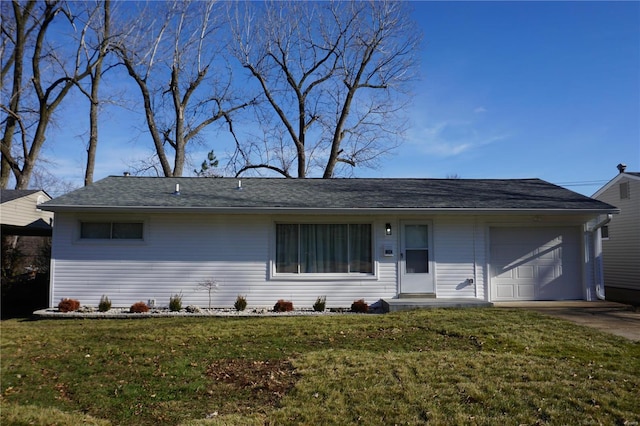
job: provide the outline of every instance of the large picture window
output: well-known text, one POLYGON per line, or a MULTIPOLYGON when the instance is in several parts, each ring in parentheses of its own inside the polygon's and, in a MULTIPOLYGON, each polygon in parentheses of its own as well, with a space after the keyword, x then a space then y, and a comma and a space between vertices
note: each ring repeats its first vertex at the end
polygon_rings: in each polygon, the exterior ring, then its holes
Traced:
POLYGON ((132 239, 139 240, 143 239, 143 223, 139 222, 81 222, 81 228, 80 235, 81 239, 132 239))
POLYGON ((350 273, 373 274, 371 224, 276 224, 276 272, 297 274, 350 273))

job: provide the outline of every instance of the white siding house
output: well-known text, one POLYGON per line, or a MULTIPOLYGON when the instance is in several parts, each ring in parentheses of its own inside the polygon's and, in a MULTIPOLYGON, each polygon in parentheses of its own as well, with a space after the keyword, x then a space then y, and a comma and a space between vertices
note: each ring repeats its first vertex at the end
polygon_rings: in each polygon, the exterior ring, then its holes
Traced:
POLYGON ((243 179, 241 191, 236 179, 111 177, 51 201, 44 208, 57 212, 53 238, 51 307, 62 298, 75 298, 87 305, 97 305, 102 295, 108 296, 115 306, 128 306, 140 300, 165 307, 173 294, 182 294, 184 305, 208 306, 209 294, 201 283, 215 281, 210 303, 215 307, 231 307, 238 295, 246 295, 249 307, 271 307, 279 299, 291 300, 296 308, 311 307, 318 297, 326 296, 328 307, 349 307, 354 300, 363 299, 367 302, 405 297, 427 297, 489 301, 506 300, 594 299, 596 282, 590 227, 602 214, 615 213, 614 207, 536 179, 520 180, 321 179, 243 179))
POLYGON ((44 211, 39 208, 39 205, 52 199, 44 190, 1 190, 0 195, 0 224, 2 224, 4 229, 12 228, 16 230, 20 228, 24 230, 29 227, 36 228, 50 228, 53 218, 53 213, 48 211, 44 211))
POLYGON ((640 305, 640 173, 626 172, 624 165, 619 165, 619 174, 594 194, 592 198, 614 205, 620 209, 620 214, 615 216, 605 228, 607 232, 602 241, 604 274, 606 297, 609 300, 640 305))

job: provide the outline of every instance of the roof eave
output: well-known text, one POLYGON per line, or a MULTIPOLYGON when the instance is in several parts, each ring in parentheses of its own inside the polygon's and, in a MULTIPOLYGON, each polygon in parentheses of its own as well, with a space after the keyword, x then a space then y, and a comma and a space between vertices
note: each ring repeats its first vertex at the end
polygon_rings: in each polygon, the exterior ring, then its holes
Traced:
POLYGON ((212 213, 257 214, 373 214, 377 215, 388 214, 437 214, 441 213, 452 214, 467 214, 471 213, 482 214, 544 214, 618 214, 620 209, 574 209, 556 208, 552 209, 510 208, 425 208, 421 207, 415 208, 311 208, 289 207, 177 207, 155 206, 75 206, 47 205, 40 208, 57 213, 128 213, 133 212, 144 213, 212 213))

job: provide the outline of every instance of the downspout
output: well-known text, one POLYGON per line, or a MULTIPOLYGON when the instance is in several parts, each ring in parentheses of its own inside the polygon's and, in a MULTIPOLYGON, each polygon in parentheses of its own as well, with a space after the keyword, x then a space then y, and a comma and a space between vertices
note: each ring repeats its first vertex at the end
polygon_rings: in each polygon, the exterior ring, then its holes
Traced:
MULTIPOLYGON (((473 269, 474 291, 474 296, 477 300, 478 296, 478 290, 477 267, 477 263, 476 240, 476 235, 478 223, 478 219, 476 215, 474 219, 473 232, 473 269)), ((487 300, 487 294, 484 295, 485 300, 487 300)))
POLYGON ((600 300, 605 300, 604 281, 602 253, 602 239, 598 231, 601 228, 609 223, 612 218, 612 214, 607 214, 606 218, 594 225, 594 226, 591 230, 593 236, 593 240, 594 248, 593 246, 594 258, 594 276, 596 295, 600 300))

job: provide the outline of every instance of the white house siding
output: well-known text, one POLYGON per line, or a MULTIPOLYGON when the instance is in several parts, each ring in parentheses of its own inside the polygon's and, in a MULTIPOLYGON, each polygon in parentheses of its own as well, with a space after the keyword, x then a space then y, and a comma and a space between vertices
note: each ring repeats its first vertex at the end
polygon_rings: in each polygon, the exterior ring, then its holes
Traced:
POLYGON ((438 298, 473 298, 484 299, 485 295, 484 288, 485 284, 484 273, 484 236, 483 227, 476 218, 472 218, 457 216, 437 217, 434 222, 434 257, 436 265, 436 294, 438 298))
POLYGON ((640 303, 640 179, 632 178, 622 175, 616 182, 594 198, 620 208, 620 214, 614 215, 608 226, 609 232, 609 239, 602 242, 603 252, 603 263, 604 279, 607 289, 606 293, 608 300, 610 295, 614 296, 612 300, 629 301, 640 303), (621 198, 619 184, 627 181, 629 188, 629 198, 621 198), (616 293, 620 293, 616 299, 616 293))
POLYGON ((38 191, 20 198, 15 199, 1 204, 0 209, 0 223, 7 225, 22 226, 26 226, 41 219, 49 225, 54 215, 52 212, 39 210, 36 205, 51 199, 42 191, 38 191))
MULTIPOLYGON (((114 306, 128 306, 137 301, 155 299, 158 305, 166 305, 173 294, 183 294, 183 305, 208 306, 208 291, 198 284, 214 279, 219 285, 212 294, 212 306, 231 306, 238 294, 253 292, 256 283, 264 284, 267 271, 265 260, 268 252, 268 219, 259 217, 195 215, 183 216, 171 215, 123 216, 111 215, 107 219, 111 221, 141 219, 145 220, 145 241, 118 243, 114 241, 96 241, 86 242, 78 240, 79 218, 86 220, 99 217, 87 215, 81 216, 58 214, 54 235, 52 289, 52 305, 64 297, 78 298, 83 304, 96 305, 103 294, 110 298, 114 306)), ((255 288, 256 295, 263 289, 255 288)))
MULTIPOLYGON (((390 215, 368 216, 346 215, 341 216, 172 214, 112 215, 106 216, 83 214, 57 213, 53 247, 51 305, 55 306, 62 297, 76 298, 84 305, 97 305, 102 294, 108 296, 114 305, 126 307, 137 301, 155 300, 157 305, 166 306, 173 294, 182 294, 184 306, 192 304, 204 307, 208 305, 208 292, 198 284, 214 279, 218 285, 212 293, 211 304, 215 307, 231 307, 238 295, 246 295, 249 307, 271 307, 279 299, 291 300, 296 308, 310 308, 318 296, 326 296, 328 307, 348 307, 353 301, 362 298, 370 304, 380 299, 397 297, 398 288, 399 227, 401 220, 424 220, 432 223, 433 241, 432 250, 435 262, 435 291, 438 298, 474 298, 490 300, 489 253, 490 227, 495 226, 527 226, 535 223, 539 226, 579 226, 584 218, 519 216, 515 218, 495 215, 477 216, 462 215, 402 216, 390 215), (273 270, 275 222, 318 222, 373 223, 375 276, 358 278, 338 278, 278 277, 273 270), (79 241, 79 223, 80 219, 119 221, 143 220, 145 224, 145 242, 79 241), (385 236, 385 223, 392 223, 393 235, 385 236), (384 256, 384 246, 392 248, 393 256, 384 256)), ((585 276, 585 285, 592 285, 591 276, 585 276)))
MULTIPOLYGON (((208 292, 198 284, 214 279, 219 286, 212 292, 212 307, 231 307, 238 295, 246 295, 250 307, 270 307, 279 299, 291 300, 295 307, 311 307, 318 296, 327 296, 327 306, 349 306, 354 300, 364 298, 369 304, 383 297, 393 297, 396 293, 395 263, 392 258, 382 258, 381 239, 375 242, 374 258, 379 259, 376 276, 364 279, 279 279, 271 276, 270 258, 275 220, 302 221, 310 219, 298 216, 276 217, 249 215, 211 215, 205 214, 183 215, 160 214, 140 215, 112 215, 108 216, 58 214, 55 230, 52 266, 52 306, 65 297, 79 299, 83 305, 97 305, 102 294, 108 296, 115 306, 128 306, 137 301, 155 300, 157 305, 166 306, 172 295, 182 293, 184 305, 208 306, 208 292), (145 241, 118 243, 114 241, 78 241, 79 223, 80 219, 119 221, 145 220, 145 241)), ((384 222, 374 222, 375 238, 384 238, 384 222)), ((371 217, 360 218, 349 217, 349 221, 367 223, 372 221, 371 217)))

